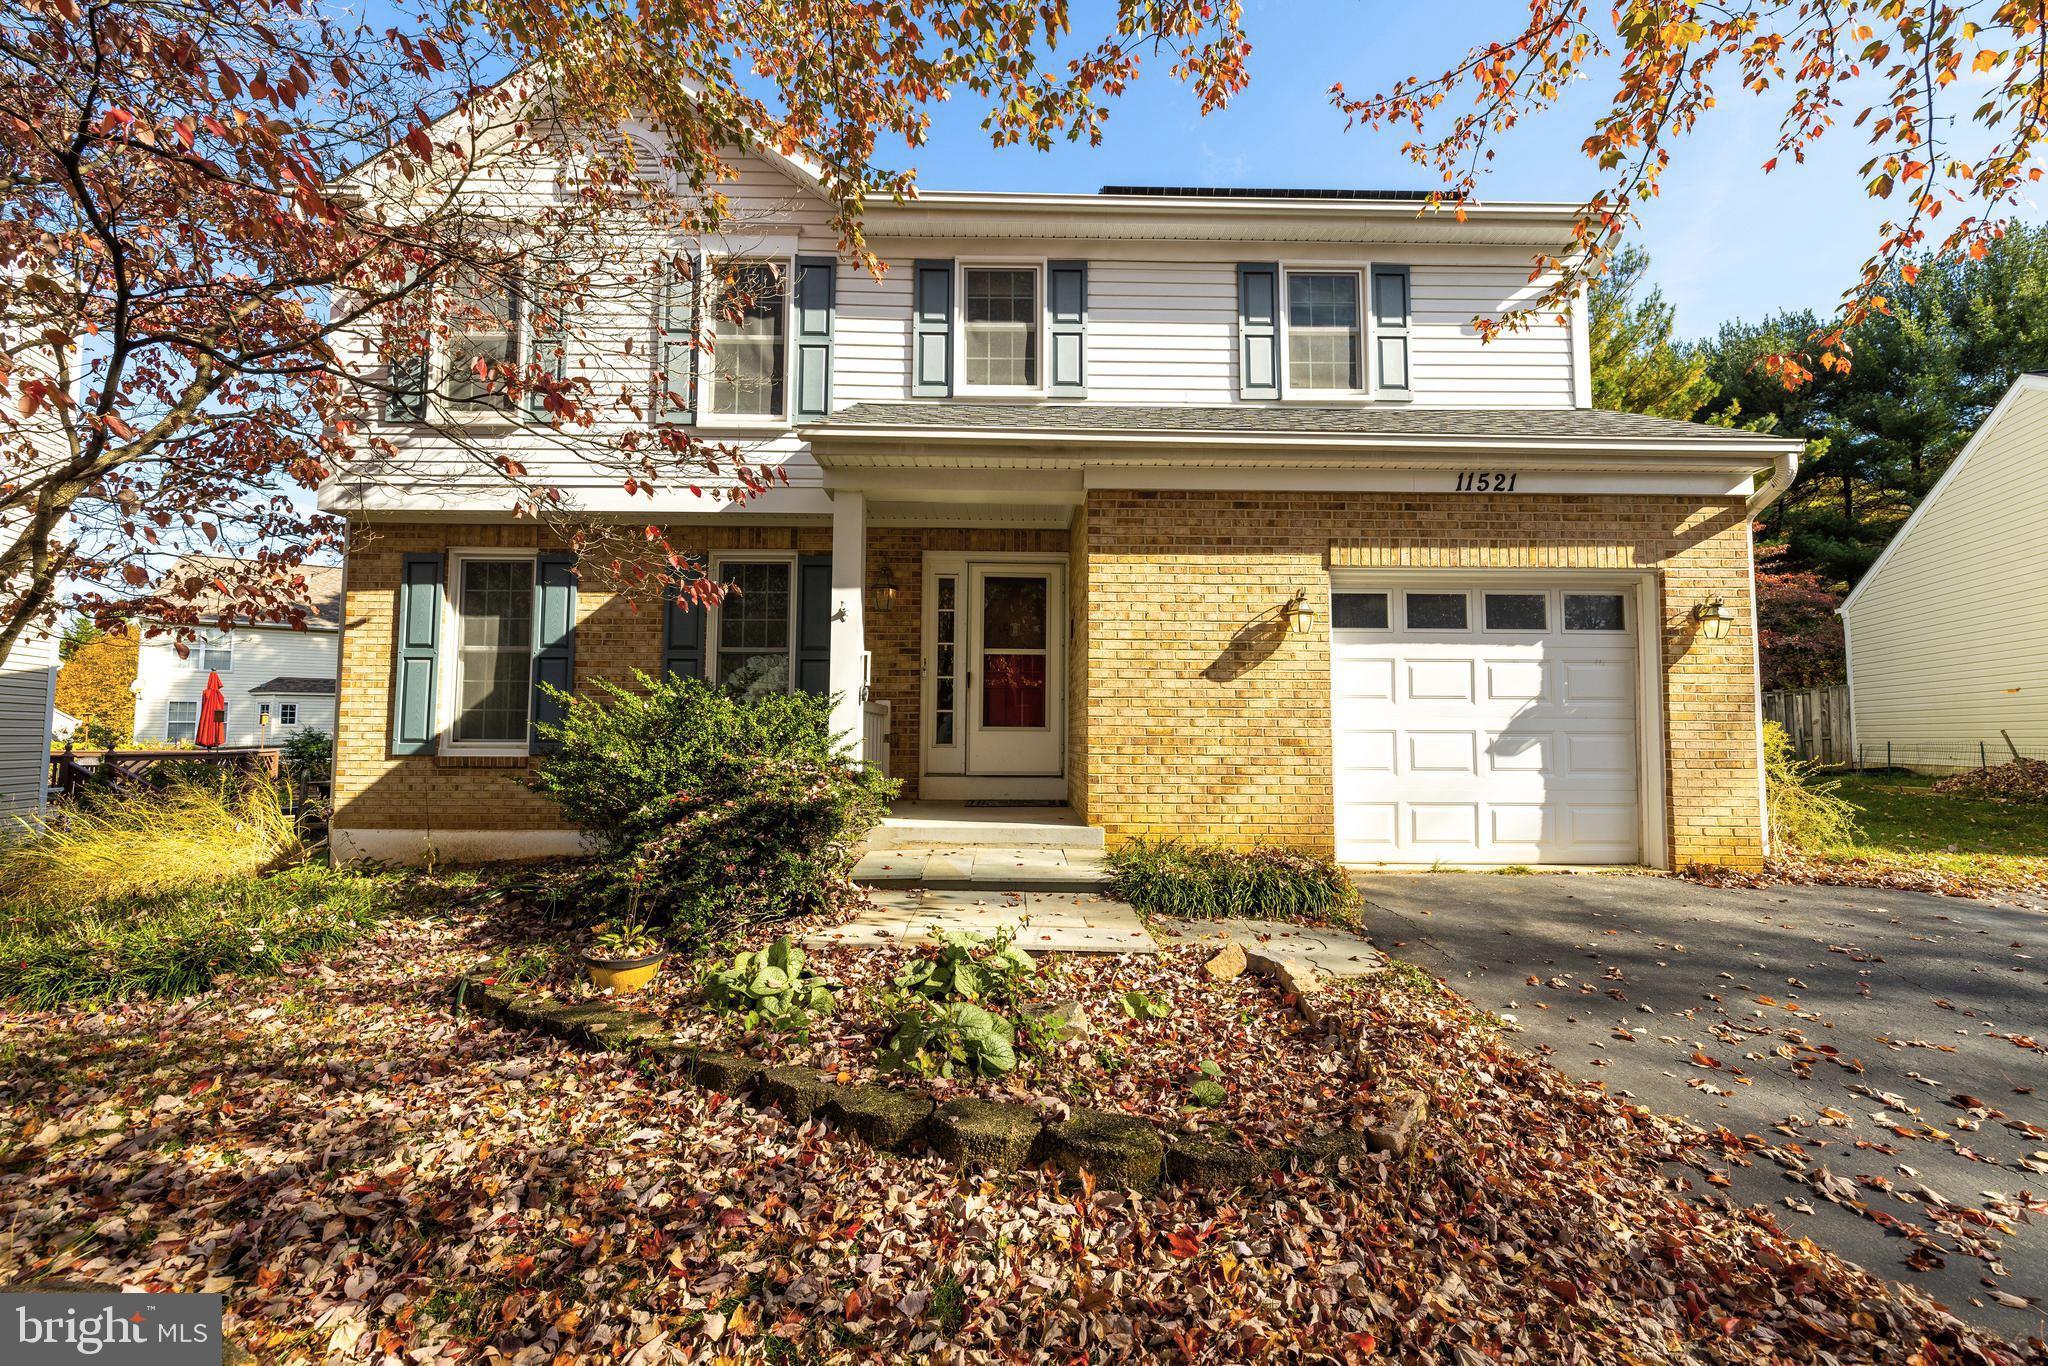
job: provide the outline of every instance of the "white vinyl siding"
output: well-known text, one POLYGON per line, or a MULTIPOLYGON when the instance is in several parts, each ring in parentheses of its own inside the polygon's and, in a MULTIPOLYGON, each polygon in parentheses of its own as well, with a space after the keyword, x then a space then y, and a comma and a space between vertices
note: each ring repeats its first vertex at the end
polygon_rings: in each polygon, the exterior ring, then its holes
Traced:
POLYGON ((39 632, 31 632, 0 664, 0 845, 13 837, 17 829, 14 819, 40 809, 48 773, 53 674, 58 662, 56 640, 39 632))
POLYGON ((2005 752, 2003 731, 2029 754, 2048 753, 2048 504, 2048 381, 2022 380, 2025 386, 1874 570, 1843 610, 1849 638, 1854 735, 1867 756, 1892 741, 1898 754, 1918 745, 1960 752, 1973 765, 1981 742, 1995 764, 2005 752))
MULTIPOLYGON (((336 678, 339 636, 333 631, 297 631, 279 627, 238 627, 232 634, 233 668, 221 674, 227 709, 227 745, 236 746, 279 743, 290 731, 276 721, 266 730, 261 724, 261 703, 270 702, 275 718, 278 695, 254 696, 250 691, 278 677, 336 678)), ((200 650, 181 660, 165 636, 142 640, 138 663, 134 744, 145 746, 164 741, 169 724, 168 705, 173 700, 197 701, 205 685, 206 672, 197 666, 200 650)), ((298 729, 319 729, 332 734, 335 726, 335 698, 331 694, 290 697, 299 707, 298 729)))

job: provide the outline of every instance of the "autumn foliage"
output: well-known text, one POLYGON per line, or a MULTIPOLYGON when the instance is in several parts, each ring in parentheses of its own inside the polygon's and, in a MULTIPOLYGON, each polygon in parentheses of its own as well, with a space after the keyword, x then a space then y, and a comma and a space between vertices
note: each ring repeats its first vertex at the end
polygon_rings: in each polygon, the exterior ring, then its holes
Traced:
POLYGON ((111 736, 124 743, 133 737, 135 698, 129 687, 137 676, 139 648, 135 636, 109 633, 77 649, 59 670, 55 706, 83 722, 89 731, 88 743, 99 743, 111 736))

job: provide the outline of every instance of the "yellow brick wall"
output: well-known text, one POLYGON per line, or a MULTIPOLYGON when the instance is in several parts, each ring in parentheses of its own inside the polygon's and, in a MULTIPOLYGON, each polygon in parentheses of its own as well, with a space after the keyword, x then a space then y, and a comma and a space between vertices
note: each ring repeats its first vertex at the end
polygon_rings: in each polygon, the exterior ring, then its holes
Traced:
POLYGON ((1074 594, 1082 716, 1070 751, 1083 771, 1070 785, 1112 839, 1173 833, 1240 845, 1265 839, 1323 851, 1334 847, 1328 618, 1306 635, 1281 630, 1275 610, 1300 588, 1326 613, 1328 572, 1334 568, 1655 569, 1661 601, 1671 853, 1674 861, 1754 866, 1761 856, 1748 529, 1739 501, 1637 496, 1531 496, 1173 492, 1092 492, 1077 527, 1075 553, 1085 590, 1074 594), (1724 642, 1696 640, 1691 608, 1718 595, 1745 616, 1724 642))
MULTIPOLYGON (((352 525, 349 543, 337 730, 334 823, 337 829, 487 831, 568 829, 553 807, 524 787, 529 765, 525 758, 454 758, 432 755, 393 757, 389 751, 392 669, 398 579, 404 554, 439 552, 454 548, 560 549, 561 542, 532 524, 508 526, 373 523, 352 525)), ((586 576, 577 593, 575 684, 578 692, 600 677, 628 683, 635 669, 657 674, 661 666, 662 622, 659 601, 609 591, 592 576, 586 576)), ((718 550, 788 550, 804 553, 829 553, 829 527, 756 527, 671 528, 670 541, 678 550, 699 555, 718 550)))

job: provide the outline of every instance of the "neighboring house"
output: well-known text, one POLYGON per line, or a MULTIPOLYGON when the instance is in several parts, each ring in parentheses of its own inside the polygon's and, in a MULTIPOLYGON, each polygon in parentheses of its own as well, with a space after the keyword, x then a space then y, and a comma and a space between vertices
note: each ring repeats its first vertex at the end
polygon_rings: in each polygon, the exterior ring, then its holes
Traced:
POLYGON ((1869 763, 1889 745, 1896 761, 1915 766, 1951 767, 2009 758, 2005 736, 2031 757, 2048 756, 2048 550, 2048 374, 2025 374, 2009 390, 1839 608, 1844 620, 1854 739, 1869 763))
MULTIPOLYGON (((741 444, 777 476, 771 490, 736 506, 717 478, 634 496, 526 414, 400 400, 374 429, 398 455, 362 451, 320 500, 352 521, 333 839, 342 856, 467 858, 571 852, 579 843, 551 806, 516 781, 553 706, 535 684, 665 670, 753 688, 804 687, 837 694, 839 729, 919 800, 1063 802, 1109 835, 1282 842, 1365 864, 1758 864, 1764 853, 1750 523, 1795 467, 1795 441, 1592 409, 1585 301, 1483 345, 1470 321, 1533 297, 1531 257, 1571 250, 1572 205, 1473 202, 1452 216, 1400 193, 1114 187, 1097 194, 939 193, 869 206, 867 236, 890 267, 881 280, 834 259, 835 235, 804 167, 761 153, 726 190, 747 228, 693 248, 771 267, 744 323, 651 303, 586 320, 564 363, 603 390, 647 393, 647 417, 741 444), (666 523, 671 539, 743 591, 716 610, 633 611, 485 476, 454 473, 443 434, 455 424, 537 468, 553 465, 583 511, 666 523), (717 347, 693 382, 656 386, 653 355, 709 331, 717 347), (863 725, 866 698, 890 704, 886 737, 863 725)), ((498 330, 457 338, 449 354, 531 355, 518 306, 501 300, 498 330)))
POLYGON ((135 744, 143 746, 192 742, 196 734, 200 699, 210 671, 220 674, 227 706, 225 743, 230 746, 278 745, 301 729, 334 732, 342 575, 341 566, 304 566, 311 599, 305 630, 277 624, 240 624, 229 630, 210 630, 186 644, 187 654, 181 657, 171 634, 142 638, 136 678, 135 744))
POLYGON ((16 818, 39 812, 45 803, 49 775, 56 673, 60 662, 56 635, 32 628, 0 663, 0 842, 10 837, 18 828, 16 818))
POLYGON ((62 745, 72 740, 82 728, 83 723, 80 719, 61 709, 53 707, 51 718, 51 739, 53 745, 62 745))

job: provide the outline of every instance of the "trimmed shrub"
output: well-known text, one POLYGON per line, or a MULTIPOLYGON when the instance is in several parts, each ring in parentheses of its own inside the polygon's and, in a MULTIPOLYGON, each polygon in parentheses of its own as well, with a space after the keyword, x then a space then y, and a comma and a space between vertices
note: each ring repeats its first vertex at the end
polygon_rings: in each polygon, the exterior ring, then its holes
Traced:
POLYGON ((537 762, 532 786, 601 841, 605 850, 586 889, 611 905, 660 925, 688 947, 715 942, 752 923, 829 908, 849 892, 854 845, 885 813, 898 785, 840 752, 831 739, 829 700, 800 692, 743 699, 696 679, 654 679, 639 673, 636 692, 601 682, 597 692, 572 699, 561 725, 543 728, 559 749, 537 762))
POLYGON ((1766 722, 1763 728, 1768 817, 1774 840, 1780 848, 1813 851, 1854 843, 1860 832, 1855 821, 1856 807, 1836 794, 1840 783, 1817 780, 1815 767, 1797 757, 1788 733, 1776 722, 1766 722))
POLYGON ((118 796, 97 793, 88 802, 54 810, 0 857, 0 899, 27 905, 80 905, 182 891, 192 887, 249 877, 299 858, 304 852, 280 787, 267 781, 237 782, 213 765, 202 765, 194 781, 118 796))
POLYGON ((1346 874, 1333 860, 1280 847, 1263 846, 1243 851, 1164 840, 1139 840, 1130 841, 1109 856, 1112 895, 1129 903, 1143 915, 1161 915, 1192 919, 1255 918, 1323 923, 1349 921, 1360 898, 1346 874))
POLYGON ((390 910, 399 885, 396 879, 301 865, 276 874, 95 902, 13 907, 0 933, 0 996, 33 1008, 137 996, 179 996, 208 989, 221 974, 274 972, 285 964, 353 940, 390 910))

